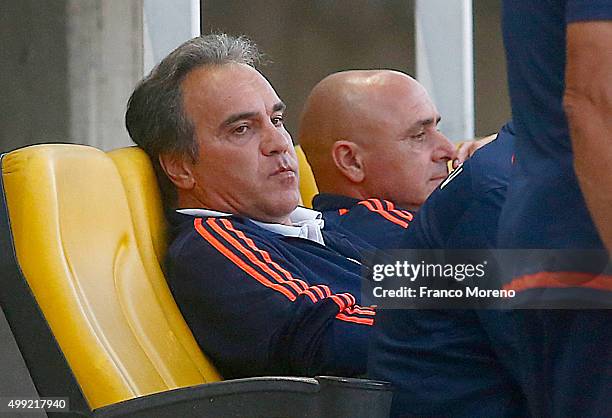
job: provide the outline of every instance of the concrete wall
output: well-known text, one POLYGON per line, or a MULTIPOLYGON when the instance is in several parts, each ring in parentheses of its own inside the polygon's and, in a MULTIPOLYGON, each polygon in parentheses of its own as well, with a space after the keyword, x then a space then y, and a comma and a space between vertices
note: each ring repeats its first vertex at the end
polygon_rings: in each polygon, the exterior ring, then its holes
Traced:
MULTIPOLYGON (((70 142, 90 144, 107 150, 132 143, 122 124, 127 98, 142 75, 168 51, 197 32, 197 0, 177 0, 172 4, 164 0, 0 0, 0 110, 0 150, 5 151, 29 144, 45 142, 70 142)), ((320 0, 304 1, 246 0, 203 0, 202 5, 202 25, 204 33, 216 30, 249 35, 259 44, 271 62, 262 69, 288 105, 288 129, 295 134, 299 113, 308 92, 319 80, 331 72, 354 68, 394 68, 415 75, 415 54, 414 1, 320 0)), ((496 131, 510 116, 499 14, 500 1, 473 0, 474 46, 475 134, 482 135, 496 131)))
POLYGON ((3 0, 0 4, 0 24, 2 35, 0 85, 2 109, 0 113, 0 149, 4 151, 29 144, 45 142, 66 142, 88 144, 107 149, 131 144, 123 123, 126 101, 143 72, 142 33, 142 0, 117 1, 111 0, 57 0, 49 1, 27 0, 16 1, 3 0))
POLYGON ((501 1, 481 0, 473 0, 474 50, 475 65, 474 69, 475 75, 475 127, 476 135, 486 135, 497 131, 511 116, 511 112, 507 85, 506 64, 501 28, 501 1))
POLYGON ((128 145, 131 141, 124 126, 125 107, 130 94, 143 73, 142 32, 142 0, 119 1, 105 0, 70 0, 66 2, 67 10, 68 65, 69 73, 68 85, 70 132, 70 142, 83 142, 106 150, 128 145))
MULTIPOLYGON (((359 0, 316 0, 305 2, 297 0, 278 1, 270 0, 202 0, 202 33, 219 30, 235 34, 245 34, 254 39, 267 54, 271 63, 261 68, 288 106, 288 128, 293 134, 297 126, 297 118, 307 94, 316 82, 331 72, 352 68, 394 68, 416 75, 415 0, 395 0, 375 1, 359 0)), ((473 60, 474 82, 473 86, 474 134, 480 136, 495 132, 510 116, 506 79, 505 59, 501 36, 500 15, 501 1, 473 0, 473 60)), ((449 28, 437 22, 431 30, 444 34, 449 28)), ((440 95, 448 93, 448 89, 437 89, 440 95)), ((448 122, 450 114, 443 114, 443 119, 448 122)))
POLYGON ((19 1, 1 0, 0 5, 0 91, 0 151, 6 151, 30 143, 66 141, 69 135, 68 56, 66 32, 67 27, 64 1, 49 1, 25 0, 19 1))
POLYGON ((414 2, 403 0, 370 1, 364 0, 316 0, 310 1, 290 0, 284 1, 262 0, 203 0, 202 5, 202 18, 203 34, 218 30, 234 34, 245 34, 254 40, 267 55, 271 62, 260 69, 269 79, 279 95, 287 105, 287 127, 295 138, 299 114, 308 93, 317 82, 330 73, 344 69, 391 68, 414 74, 415 69, 414 46, 414 2))

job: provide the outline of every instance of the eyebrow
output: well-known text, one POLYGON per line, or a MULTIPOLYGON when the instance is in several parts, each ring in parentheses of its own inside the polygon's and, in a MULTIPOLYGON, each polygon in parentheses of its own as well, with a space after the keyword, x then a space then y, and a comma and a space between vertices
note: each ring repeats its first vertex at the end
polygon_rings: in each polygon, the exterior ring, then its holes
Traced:
MULTIPOLYGON (((222 122, 221 126, 227 126, 239 120, 252 118, 257 116, 258 112, 244 112, 231 115, 222 122)), ((286 108, 286 106, 282 101, 275 104, 272 109, 272 112, 284 111, 286 108)))
POLYGON ((272 112, 284 111, 286 109, 286 105, 282 101, 277 103, 273 106, 272 112))
POLYGON ((429 125, 435 122, 436 126, 441 120, 441 116, 437 115, 436 119, 431 118, 420 120, 416 122, 411 126, 410 130, 415 129, 419 127, 429 125))

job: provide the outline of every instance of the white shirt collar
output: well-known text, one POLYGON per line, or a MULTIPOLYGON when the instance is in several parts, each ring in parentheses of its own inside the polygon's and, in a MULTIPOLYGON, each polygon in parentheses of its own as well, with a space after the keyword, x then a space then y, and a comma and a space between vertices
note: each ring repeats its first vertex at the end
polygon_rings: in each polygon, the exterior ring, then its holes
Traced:
MULTIPOLYGON (((314 241, 322 245, 325 245, 323 238, 322 230, 324 226, 324 221, 320 212, 299 206, 289 215, 292 225, 287 225, 275 223, 268 223, 252 220, 257 225, 269 231, 288 237, 295 237, 307 239, 314 241)), ((227 216, 231 216, 231 214, 207 209, 180 209, 176 212, 193 216, 212 216, 216 217, 227 216)))

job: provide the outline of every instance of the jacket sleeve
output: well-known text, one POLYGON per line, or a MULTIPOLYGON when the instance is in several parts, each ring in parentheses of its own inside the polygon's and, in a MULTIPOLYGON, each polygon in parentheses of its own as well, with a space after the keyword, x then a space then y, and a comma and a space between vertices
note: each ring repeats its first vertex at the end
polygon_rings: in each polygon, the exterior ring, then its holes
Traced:
POLYGON ((328 286, 318 285, 310 278, 305 278, 300 271, 262 238, 247 234, 236 227, 227 218, 195 219, 193 234, 170 252, 169 277, 172 291, 197 341, 226 378, 276 374, 306 375, 311 376, 316 374, 357 375, 365 372, 368 338, 374 315, 374 310, 357 306, 354 295, 347 293, 334 294, 328 286))

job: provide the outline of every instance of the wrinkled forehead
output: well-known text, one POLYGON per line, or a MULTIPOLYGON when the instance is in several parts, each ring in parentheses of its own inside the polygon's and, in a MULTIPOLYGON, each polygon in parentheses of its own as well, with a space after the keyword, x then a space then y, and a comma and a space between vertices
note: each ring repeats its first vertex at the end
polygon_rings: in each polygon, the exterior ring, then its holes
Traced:
POLYGON ((432 118, 436 119, 439 115, 437 109, 429 95, 423 86, 415 82, 410 83, 406 82, 402 82, 395 85, 389 85, 383 101, 387 106, 386 110, 393 111, 395 116, 404 120, 414 120, 414 121, 432 118))
POLYGON ((280 100, 278 96, 268 81, 255 69, 246 65, 233 63, 224 65, 200 67, 192 71, 186 76, 181 85, 183 100, 183 104, 185 112, 195 124, 204 123, 212 127, 224 120, 230 115, 234 114, 254 112, 271 112, 273 108, 280 100))
POLYGON ((361 125, 359 129, 366 129, 373 134, 393 137, 403 133, 421 122, 431 120, 436 121, 439 117, 438 110, 423 87, 415 83, 395 83, 381 86, 367 96, 366 100, 362 100, 360 113, 363 117, 355 122, 361 125))

